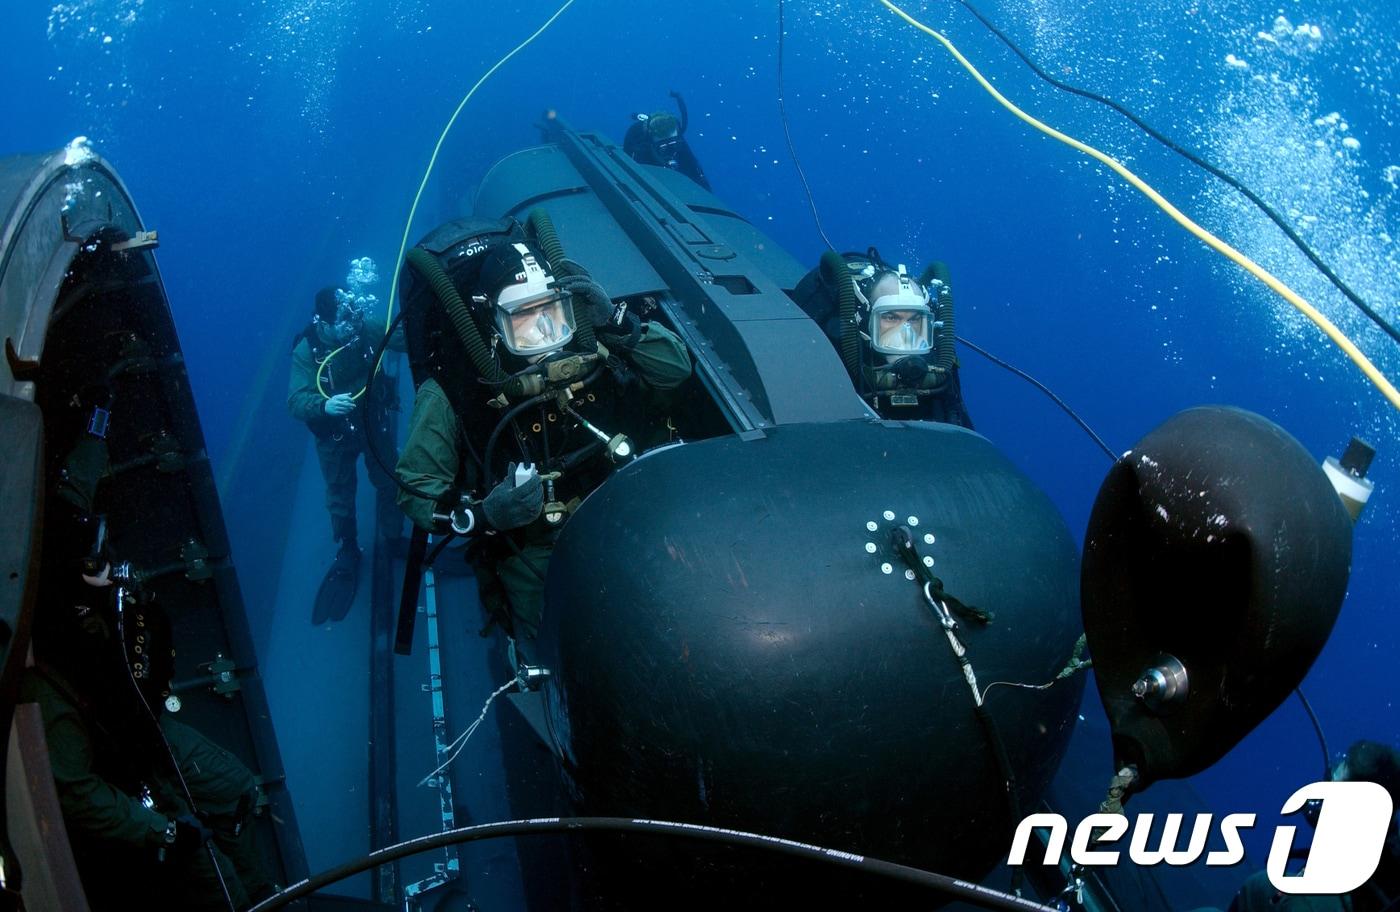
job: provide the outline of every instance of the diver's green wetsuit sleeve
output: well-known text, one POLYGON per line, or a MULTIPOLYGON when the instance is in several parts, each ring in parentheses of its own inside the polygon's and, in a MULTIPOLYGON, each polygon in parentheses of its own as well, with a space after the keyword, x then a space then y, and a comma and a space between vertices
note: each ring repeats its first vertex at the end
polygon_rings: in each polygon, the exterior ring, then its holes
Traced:
MULTIPOLYGON (((418 389, 409 425, 408 435, 396 466, 396 475, 405 483, 437 498, 450 489, 457 479, 461 456, 459 449, 460 432, 458 419, 445 394, 435 380, 429 378, 418 389)), ((435 503, 401 489, 397 496, 398 505, 414 524, 425 530, 432 530, 435 503)))
POLYGON ((655 389, 662 390, 674 389, 680 385, 692 374, 692 363, 689 353, 681 339, 666 327, 654 322, 645 324, 635 348, 627 357, 647 383, 655 389))
POLYGON ((324 398, 316 386, 316 367, 308 343, 302 338, 293 350, 287 404, 290 414, 299 421, 308 422, 324 414, 324 398))
POLYGON ((43 718, 50 763, 65 824, 69 829, 97 839, 118 841, 136 847, 162 846, 168 821, 166 817, 108 782, 93 771, 93 747, 87 727, 75 706, 34 670, 26 671, 20 700, 38 702, 43 718))

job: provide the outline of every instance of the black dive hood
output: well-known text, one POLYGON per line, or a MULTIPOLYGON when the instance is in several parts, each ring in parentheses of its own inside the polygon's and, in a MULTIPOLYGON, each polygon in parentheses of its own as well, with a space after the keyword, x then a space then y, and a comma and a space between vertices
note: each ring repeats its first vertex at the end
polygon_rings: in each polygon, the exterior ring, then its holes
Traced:
POLYGON ((1116 462, 1098 494, 1087 528, 1081 579, 1083 618, 1102 701, 1112 726, 1116 764, 1136 766, 1136 790, 1158 779, 1190 776, 1214 764, 1280 704, 1301 681, 1325 644, 1340 610, 1350 571, 1352 521, 1320 466, 1292 436, 1262 417, 1238 409, 1215 406, 1189 409, 1164 422, 1116 462))

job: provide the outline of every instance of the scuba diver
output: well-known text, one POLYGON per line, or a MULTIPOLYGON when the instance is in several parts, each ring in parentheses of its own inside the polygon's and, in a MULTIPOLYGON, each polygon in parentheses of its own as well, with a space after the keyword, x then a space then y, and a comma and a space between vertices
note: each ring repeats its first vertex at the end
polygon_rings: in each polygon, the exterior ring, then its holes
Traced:
MULTIPOLYGON (((312 616, 313 625, 342 620, 350 610, 357 591, 361 558, 358 542, 356 508, 357 464, 365 446, 365 430, 374 435, 380 451, 389 451, 394 440, 390 413, 398 409, 397 392, 391 376, 379 371, 369 383, 373 345, 365 322, 373 318, 378 299, 366 289, 378 279, 372 259, 365 257, 352 261, 346 289, 327 287, 317 292, 312 320, 294 341, 287 405, 291 416, 306 423, 315 437, 316 450, 326 487, 326 504, 338 552, 317 593, 312 616)), ((394 483, 373 460, 366 460, 366 468, 376 492, 378 530, 389 541, 401 534, 402 518, 394 503, 394 483)), ((390 339, 389 348, 403 351, 402 337, 390 339)))
POLYGON ((95 390, 82 397, 94 417, 65 460, 47 511, 44 554, 33 632, 33 662, 21 679, 19 701, 39 704, 50 764, 66 830, 89 906, 97 911, 140 908, 221 911, 244 908, 276 891, 261 862, 253 824, 258 795, 253 775, 243 763, 193 728, 175 720, 169 710, 175 657, 169 621, 154 595, 139 585, 140 574, 108 554, 106 517, 96 512, 99 484, 110 475, 104 434, 110 392, 95 390))
MULTIPOLYGON (((1266 909, 1284 912, 1389 912, 1400 909, 1400 827, 1392 816, 1391 827, 1377 869, 1368 881, 1352 893, 1343 895, 1293 895, 1280 893, 1271 884, 1266 873, 1258 872, 1247 879, 1229 907, 1229 912, 1261 912, 1266 909)), ((1394 807, 1400 808, 1400 753, 1394 747, 1363 739, 1352 744, 1339 762, 1334 765, 1328 777, 1331 781, 1368 781, 1381 785, 1389 792, 1394 807)), ((1310 824, 1316 825, 1318 808, 1314 805, 1304 809, 1304 813, 1310 824)), ((1294 847, 1294 856, 1305 856, 1307 850, 1294 847)))
POLYGON ((688 126, 688 114, 686 105, 680 93, 672 91, 669 95, 676 100, 680 115, 679 120, 669 112, 660 111, 649 114, 636 114, 624 137, 623 148, 625 153, 639 163, 665 167, 682 173, 707 190, 711 187, 696 156, 684 137, 688 126))
POLYGON ((489 623, 500 622, 523 656, 537 632, 542 612, 546 568, 558 533, 575 507, 620 464, 636 456, 639 446, 668 442, 667 394, 691 376, 691 359, 682 341, 665 326, 644 320, 647 301, 614 301, 578 264, 564 258, 541 211, 530 218, 539 245, 515 221, 463 220, 440 226, 409 253, 401 289, 409 355, 418 387, 407 440, 397 464, 400 505, 420 531, 472 535, 468 551, 489 623))
POLYGON ((790 296, 822 329, 838 351, 859 393, 883 418, 895 420, 929 420, 974 428, 962 398, 955 347, 952 295, 946 266, 935 261, 916 282, 902 266, 890 266, 873 246, 864 254, 826 252, 818 266, 802 278, 790 296))

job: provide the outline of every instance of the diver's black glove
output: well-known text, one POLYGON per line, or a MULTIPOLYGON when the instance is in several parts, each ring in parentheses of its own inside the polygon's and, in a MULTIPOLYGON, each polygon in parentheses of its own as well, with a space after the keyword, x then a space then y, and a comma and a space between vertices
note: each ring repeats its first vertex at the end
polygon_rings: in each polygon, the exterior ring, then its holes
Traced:
POLYGON ((607 332, 610 325, 614 323, 616 313, 619 309, 613 302, 601 285, 584 275, 562 277, 558 281, 559 286, 572 294, 576 304, 582 306, 596 331, 607 332))
POLYGON ((482 513, 489 524, 496 529, 502 531, 516 529, 527 525, 540 516, 543 506, 543 484, 538 472, 532 469, 529 476, 518 485, 515 482, 516 464, 512 463, 508 467, 506 478, 491 490, 481 504, 482 513))
POLYGON ((589 273, 580 264, 568 257, 559 257, 549 261, 550 268, 557 281, 562 283, 567 280, 575 279, 580 277, 587 278, 589 273))

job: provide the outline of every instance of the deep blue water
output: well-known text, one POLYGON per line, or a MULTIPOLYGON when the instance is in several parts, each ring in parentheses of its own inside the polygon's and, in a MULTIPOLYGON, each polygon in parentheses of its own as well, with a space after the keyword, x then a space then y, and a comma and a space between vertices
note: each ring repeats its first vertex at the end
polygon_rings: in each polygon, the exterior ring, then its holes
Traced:
MULTIPOLYGON (((1051 385, 1119 452, 1177 410, 1200 403, 1238 404, 1278 421, 1321 460, 1359 433, 1377 446, 1375 498, 1357 529, 1350 593, 1332 640, 1305 684, 1337 751, 1359 736, 1400 744, 1392 668, 1400 645, 1396 413, 1327 340, 1260 284, 1191 238, 1105 169, 1031 130, 995 105, 935 42, 902 24, 873 0, 790 0, 787 11, 787 94, 791 128, 829 237, 845 250, 871 245, 912 264, 943 258, 953 269, 961 333, 1051 385)), ((420 0, 273 0, 203 4, 86 0, 57 4, 12 0, 0 12, 0 154, 46 151, 82 134, 119 170, 163 244, 159 255, 233 527, 246 589, 261 591, 282 572, 256 533, 282 521, 279 506, 239 487, 250 466, 299 428, 252 419, 285 382, 285 354, 317 287, 342 275, 349 257, 370 254, 389 272, 408 206, 443 121, 478 75, 555 10, 554 0, 435 4, 420 0)), ((1391 320, 1400 319, 1400 210, 1397 205, 1400 20, 1390 1, 1231 0, 1193 5, 1160 0, 984 0, 981 8, 1056 75, 1118 98, 1245 180, 1287 215, 1359 293, 1391 320)), ((414 239, 455 211, 493 160, 536 139, 532 125, 546 108, 619 139, 629 112, 666 106, 668 88, 684 91, 692 113, 691 140, 718 194, 806 263, 823 249, 785 146, 775 100, 776 3, 647 4, 578 0, 550 31, 495 76, 469 105, 445 147, 413 231, 414 239)), ((1256 212, 1102 108, 1047 89, 955 3, 915 3, 909 10, 945 32, 1006 93, 1036 115, 1124 160, 1193 217, 1265 264, 1342 326, 1391 378, 1400 377, 1400 356, 1256 212)), ((977 426, 1050 494, 1078 538, 1108 463, 1076 427, 1023 382, 965 351, 962 387, 977 426)), ((1301 710, 1291 701, 1195 786, 1222 809, 1267 812, 1317 771, 1316 749, 1301 710)))

